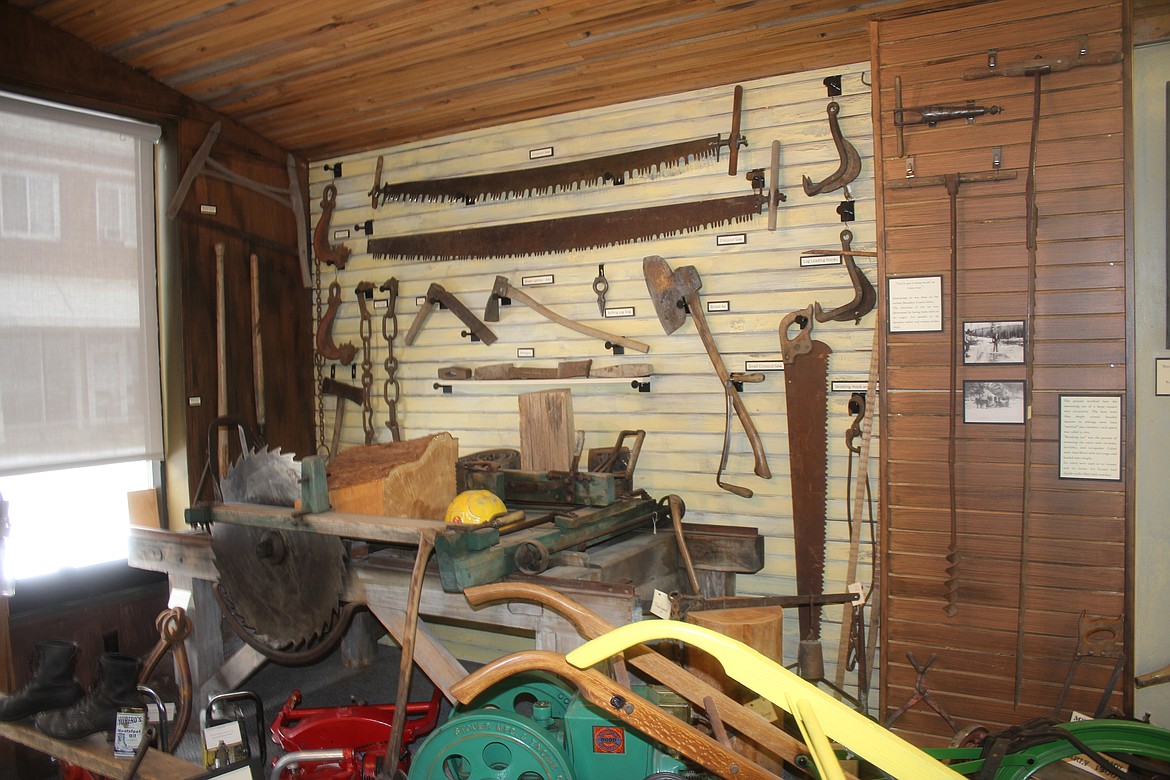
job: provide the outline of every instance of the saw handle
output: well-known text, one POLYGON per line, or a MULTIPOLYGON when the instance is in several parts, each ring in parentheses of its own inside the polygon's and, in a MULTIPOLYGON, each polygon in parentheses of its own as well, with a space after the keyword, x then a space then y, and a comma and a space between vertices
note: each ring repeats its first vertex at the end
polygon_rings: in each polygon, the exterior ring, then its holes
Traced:
POLYGON ((808 354, 812 348, 811 336, 814 317, 814 306, 811 305, 805 309, 791 312, 782 319, 778 329, 782 355, 785 363, 789 363, 801 355, 808 354), (795 337, 790 338, 788 334, 794 324, 798 325, 799 329, 795 337))

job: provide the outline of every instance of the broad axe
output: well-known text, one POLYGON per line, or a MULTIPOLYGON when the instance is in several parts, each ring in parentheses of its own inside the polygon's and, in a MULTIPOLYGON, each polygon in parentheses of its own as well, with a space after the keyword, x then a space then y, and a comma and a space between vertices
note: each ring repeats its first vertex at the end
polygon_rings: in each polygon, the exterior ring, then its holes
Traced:
MULTIPOLYGON (((734 383, 741 381, 741 377, 729 373, 714 342, 712 334, 699 301, 698 291, 701 287, 701 280, 695 267, 690 265, 672 271, 666 261, 660 256, 644 257, 643 268, 649 294, 665 332, 670 335, 685 322, 684 302, 689 309, 700 337, 731 404, 744 429, 753 452, 755 461, 754 474, 768 480, 772 476, 760 437, 734 383)), ((742 487, 732 491, 749 498, 752 493, 742 487)))

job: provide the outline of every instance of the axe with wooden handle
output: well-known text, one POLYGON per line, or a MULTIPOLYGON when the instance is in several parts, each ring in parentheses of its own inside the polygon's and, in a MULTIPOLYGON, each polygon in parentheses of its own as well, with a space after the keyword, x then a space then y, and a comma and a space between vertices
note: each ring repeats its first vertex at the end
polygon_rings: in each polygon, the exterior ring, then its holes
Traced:
POLYGON ((506 277, 497 275, 492 292, 485 309, 484 320, 491 322, 499 322, 499 305, 502 298, 514 299, 519 301, 551 321, 582 334, 644 353, 649 352, 649 346, 642 342, 605 332, 564 316, 541 304, 527 294, 511 285, 506 277))
POLYGON ((772 476, 759 434, 721 357, 702 309, 698 294, 702 282, 694 266, 683 266, 673 271, 661 256, 644 257, 643 268, 649 294, 665 332, 669 334, 678 329, 685 320, 686 314, 682 307, 684 302, 689 309, 697 330, 714 368, 732 406, 744 429, 755 458, 754 474, 768 480, 772 476))

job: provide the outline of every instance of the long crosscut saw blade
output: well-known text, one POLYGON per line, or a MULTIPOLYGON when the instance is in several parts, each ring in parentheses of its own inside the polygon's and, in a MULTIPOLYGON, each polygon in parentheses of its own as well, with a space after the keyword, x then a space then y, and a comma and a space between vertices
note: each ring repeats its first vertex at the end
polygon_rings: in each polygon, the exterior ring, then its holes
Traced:
MULTIPOLYGON (((784 369, 794 530, 795 561, 798 596, 817 596, 823 594, 827 513, 827 380, 828 358, 832 351, 825 343, 811 338, 813 323, 813 306, 784 316, 779 329, 784 369), (789 339, 788 332, 794 324, 801 328, 795 337, 789 339)), ((801 641, 820 639, 821 607, 811 605, 799 611, 799 629, 801 641)))
POLYGON ((756 193, 710 200, 671 204, 619 211, 421 234, 369 239, 368 250, 375 259, 436 260, 475 259, 550 254, 624 244, 745 221, 761 213, 768 199, 766 194, 756 193))
POLYGON ((627 176, 640 176, 681 166, 690 162, 718 156, 720 147, 720 135, 586 159, 539 166, 531 168, 435 179, 383 184, 377 191, 383 201, 460 201, 471 203, 481 200, 495 200, 576 190, 609 182, 621 185, 627 176))
MULTIPOLYGON (((212 526, 212 548, 221 591, 234 616, 262 642, 275 649, 298 649, 311 645, 335 627, 346 571, 344 546, 339 538, 314 533, 217 522, 212 526)), ((292 455, 266 449, 244 453, 220 482, 223 502, 292 507, 300 496, 300 470, 292 455)))

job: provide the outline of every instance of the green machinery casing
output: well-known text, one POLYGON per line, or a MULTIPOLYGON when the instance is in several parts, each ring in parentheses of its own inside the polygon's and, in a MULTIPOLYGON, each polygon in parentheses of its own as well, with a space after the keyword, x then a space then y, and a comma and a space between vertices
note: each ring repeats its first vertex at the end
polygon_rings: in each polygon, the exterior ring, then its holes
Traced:
MULTIPOLYGON (((671 753, 664 752, 656 742, 614 720, 578 696, 552 675, 533 673, 512 678, 484 693, 472 707, 460 708, 422 743, 411 761, 409 780, 446 780, 450 778, 503 777, 542 780, 639 780, 663 772, 665 776, 696 777, 695 768, 671 753)), ((634 691, 668 710, 674 702, 674 694, 636 685, 634 691)))

